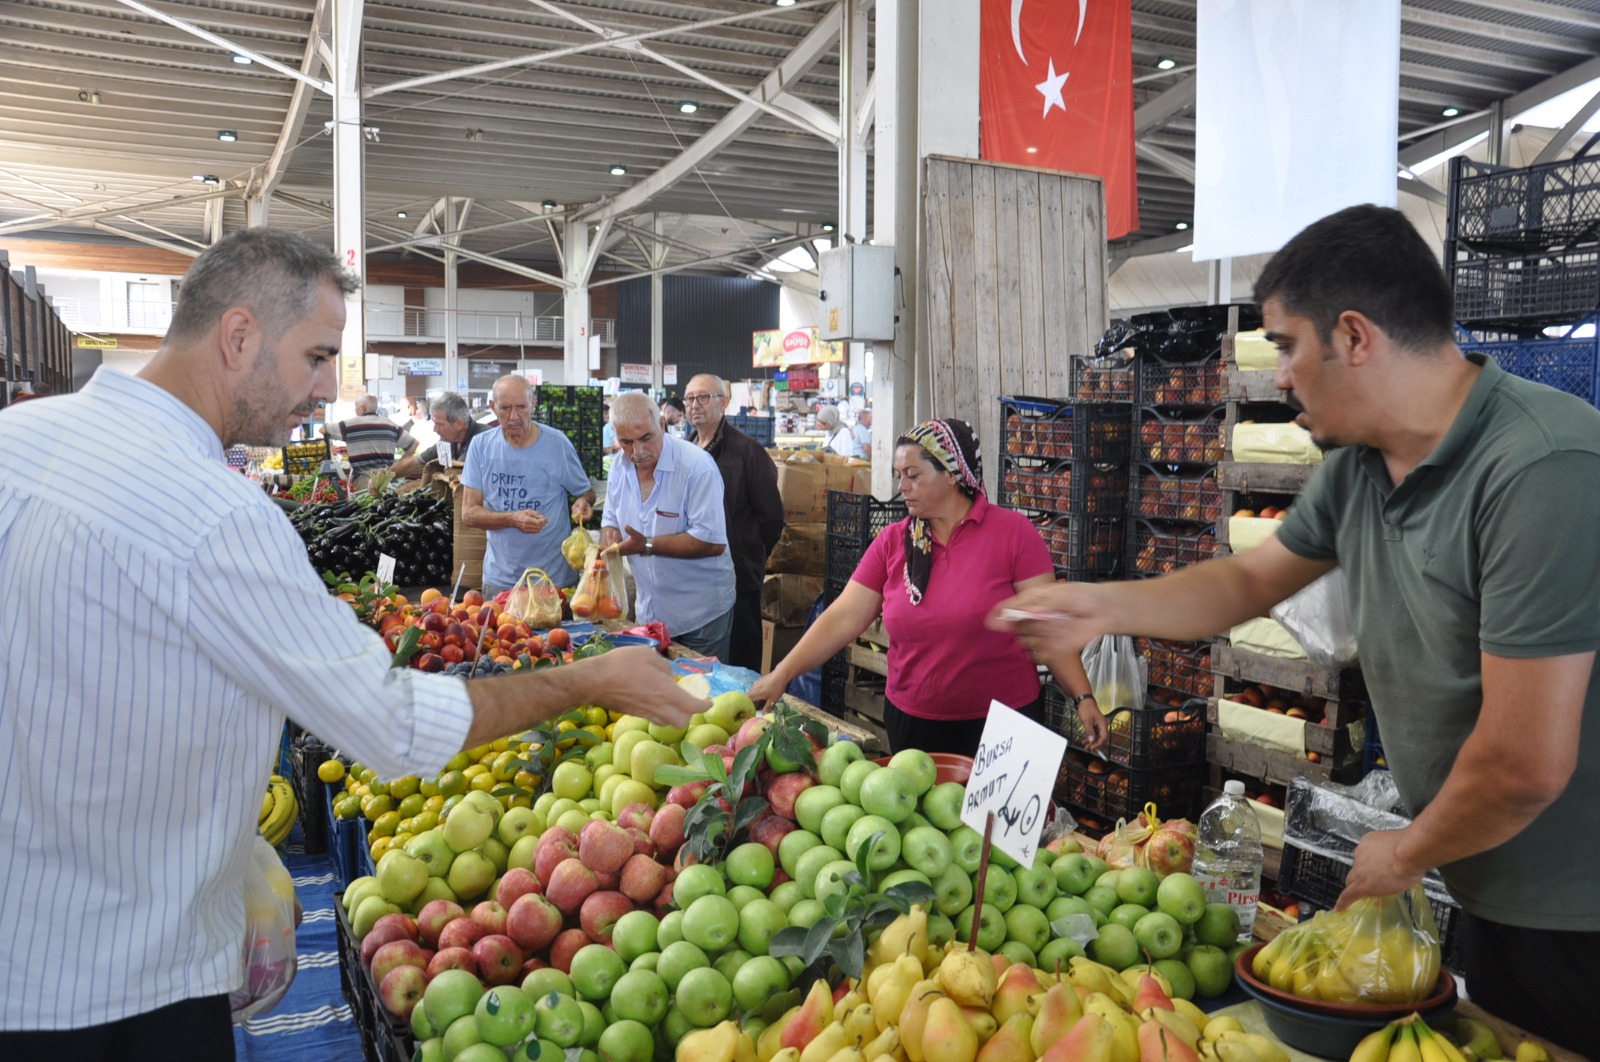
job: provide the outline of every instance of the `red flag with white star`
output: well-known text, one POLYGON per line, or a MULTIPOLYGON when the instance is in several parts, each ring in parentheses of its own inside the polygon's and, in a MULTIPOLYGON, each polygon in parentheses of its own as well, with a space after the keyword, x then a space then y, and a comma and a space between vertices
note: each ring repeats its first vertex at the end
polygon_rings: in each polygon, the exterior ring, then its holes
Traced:
POLYGON ((980 154, 987 160, 1099 175, 1105 182, 1107 238, 1118 238, 1138 227, 1131 57, 1131 0, 982 0, 980 92, 981 123, 980 154))

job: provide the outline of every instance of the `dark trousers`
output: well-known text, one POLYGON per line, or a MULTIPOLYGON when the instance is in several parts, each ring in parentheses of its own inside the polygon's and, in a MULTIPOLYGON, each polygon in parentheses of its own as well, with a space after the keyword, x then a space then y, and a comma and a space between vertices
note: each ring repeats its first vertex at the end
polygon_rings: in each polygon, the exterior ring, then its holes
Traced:
MULTIPOLYGON (((912 748, 931 753, 949 753, 972 757, 976 753, 987 717, 959 720, 933 720, 907 714, 885 699, 884 722, 891 752, 912 748)), ((1037 722, 1043 722, 1043 694, 1035 701, 1018 709, 1022 714, 1037 722)))
POLYGON ((761 588, 737 591, 733 614, 727 663, 761 673, 762 648, 761 588))
MULTIPOLYGON (((1466 987, 1472 1001, 1490 1013, 1524 1029, 1536 1037, 1547 1039, 1586 1058, 1600 1059, 1600 1028, 1587 1008, 1592 1007, 1595 987, 1600 984, 1600 932, 1552 931, 1510 926, 1482 919, 1463 911, 1466 987)), ((1515 1053, 1516 1043, 1504 1044, 1508 1058, 1515 1053)))
POLYGON ((236 1057, 228 997, 219 995, 179 1002, 157 1010, 110 1023, 80 1029, 18 1032, 0 1032, 0 1059, 13 1060, 36 1059, 51 1062, 230 1062, 236 1057))

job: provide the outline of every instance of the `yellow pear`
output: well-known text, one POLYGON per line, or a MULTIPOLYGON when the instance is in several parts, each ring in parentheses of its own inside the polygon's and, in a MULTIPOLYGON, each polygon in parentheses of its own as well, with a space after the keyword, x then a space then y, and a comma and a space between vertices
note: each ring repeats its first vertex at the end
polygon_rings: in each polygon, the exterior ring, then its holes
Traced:
POLYGON ((1032 968, 1022 963, 1015 963, 1000 977, 992 1002, 991 1009, 997 1022, 1002 1025, 1015 1014, 1026 1013, 1031 1016, 1037 1014, 1045 990, 1032 968))
POLYGON ((980 1007, 973 1007, 961 1006, 961 1010, 978 1037, 980 1046, 988 1040, 999 1029, 999 1023, 995 1017, 990 1011, 980 1007))
POLYGON ((874 967, 867 973, 864 984, 865 996, 869 1002, 876 1002, 877 992, 888 979, 895 973, 896 967, 892 961, 874 967))
POLYGON ((1083 1014, 1081 1000, 1074 987, 1069 983, 1058 983, 1047 990, 1030 1031, 1030 1045, 1035 1056, 1042 1056, 1050 1046, 1065 1036, 1083 1014))
POLYGON ((915 985, 902 1008, 898 1024, 901 1044, 910 1062, 926 1062, 922 1047, 925 1026, 930 1006, 935 999, 944 997, 932 981, 924 980, 915 985))
POLYGON ((785 1048, 776 1053, 771 1062, 798 1062, 800 1053, 798 1049, 794 1048, 785 1048))
POLYGON ((877 997, 872 1002, 880 1030, 892 1021, 903 1009, 914 988, 923 978, 922 968, 913 956, 903 955, 895 963, 895 973, 879 990, 877 997))
POLYGON ((771 1062, 783 1048, 781 1040, 785 1027, 801 1009, 798 1004, 787 1010, 778 1020, 770 1024, 761 1033, 757 1040, 757 1062, 771 1062))
POLYGON ((755 1039, 749 1032, 741 1030, 735 1051, 734 1062, 757 1062, 755 1039))
POLYGON ((977 1062, 1035 1062, 1036 1056, 1030 1041, 1034 1018, 1025 1012, 1019 1012, 1008 1018, 994 1035, 987 1040, 978 1053, 977 1062))
POLYGON ((859 1047, 850 1046, 838 1051, 827 1062, 865 1062, 865 1056, 859 1047))
POLYGON ((733 1062, 740 1034, 737 1022, 725 1021, 716 1026, 691 1032, 679 1042, 675 1055, 676 1062, 733 1062))
POLYGON ((890 962, 902 954, 913 954, 925 968, 929 960, 929 944, 927 932, 927 913, 922 905, 913 905, 909 913, 901 915, 885 928, 871 949, 871 961, 878 963, 890 962))
POLYGON ((980 1007, 988 1007, 992 1000, 997 984, 998 977, 990 957, 984 952, 961 949, 948 952, 939 966, 939 979, 944 992, 951 1000, 960 1005, 980 1007))
POLYGON ((873 1005, 869 1003, 862 1003, 847 1011, 842 1008, 842 1001, 836 1013, 844 1013, 843 1022, 847 1030, 861 1043, 866 1043, 878 1035, 880 1031, 873 1005))
POLYGON ((894 1054, 901 1049, 901 1040, 898 1025, 888 1025, 871 1040, 862 1046, 861 1050, 867 1062, 872 1062, 876 1059, 894 1054))
POLYGON ((923 1051, 926 1062, 974 1062, 979 1048, 978 1036, 957 1004, 951 998, 941 997, 932 1001, 923 1032, 923 1051))
POLYGON ((1179 1037, 1189 1048, 1195 1048, 1202 1037, 1201 1029, 1187 1017, 1174 1011, 1170 1011, 1157 1007, 1150 1007, 1140 1013, 1145 1022, 1155 1021, 1165 1026, 1179 1037))
POLYGON ((1175 1011, 1186 1017, 1199 1029, 1204 1030, 1211 1019, 1200 1007, 1188 1000, 1177 997, 1172 1000, 1175 1011))
POLYGON ((869 1002, 863 988, 857 987, 849 990, 835 1002, 835 1012, 841 1014, 848 1012, 859 1006, 869 1002))
POLYGON ((1087 989, 1091 992, 1101 993, 1116 1001, 1126 1001, 1132 998, 1127 991, 1127 987, 1116 972, 1105 966, 1081 956, 1075 956, 1070 961, 1070 979, 1073 984, 1087 989))
POLYGON ((834 1021, 821 1030, 817 1035, 801 1052, 799 1062, 827 1062, 837 1053, 846 1047, 856 1046, 856 1042, 840 1021, 834 1021))
MULTIPOLYGON (((834 1021, 834 1009, 831 991, 825 979, 819 979, 813 983, 798 1012, 786 1021, 780 1040, 780 1047, 796 1047, 803 1053, 824 1028, 834 1021)), ((821 1056, 820 1062, 824 1062, 833 1051, 821 1056)))

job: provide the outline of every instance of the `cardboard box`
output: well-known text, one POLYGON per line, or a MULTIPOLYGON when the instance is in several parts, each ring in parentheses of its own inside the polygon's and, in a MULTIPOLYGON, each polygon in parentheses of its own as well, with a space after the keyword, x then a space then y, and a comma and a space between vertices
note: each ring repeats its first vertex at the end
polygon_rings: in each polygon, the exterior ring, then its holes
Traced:
POLYGON ((445 469, 436 462, 431 462, 425 470, 424 484, 435 491, 448 490, 452 502, 453 546, 453 558, 448 580, 452 586, 465 564, 465 573, 460 579, 461 588, 482 588, 483 564, 486 547, 486 531, 468 527, 461 520, 463 489, 460 482, 461 466, 445 469))
POLYGON ((785 511, 785 519, 790 523, 821 523, 827 520, 827 496, 830 491, 871 493, 871 466, 869 462, 809 451, 770 451, 778 470, 778 485, 785 511))
POLYGON ((763 630, 762 643, 762 673, 766 674, 790 652, 803 636, 806 628, 802 627, 780 626, 768 620, 764 620, 762 626, 763 630))
POLYGON ((768 559, 767 572, 777 574, 789 574, 822 578, 826 573, 826 524, 820 522, 788 523, 768 559))
POLYGON ((822 593, 824 581, 823 577, 786 573, 768 575, 763 583, 762 596, 762 617, 781 626, 803 626, 808 622, 815 599, 822 593))

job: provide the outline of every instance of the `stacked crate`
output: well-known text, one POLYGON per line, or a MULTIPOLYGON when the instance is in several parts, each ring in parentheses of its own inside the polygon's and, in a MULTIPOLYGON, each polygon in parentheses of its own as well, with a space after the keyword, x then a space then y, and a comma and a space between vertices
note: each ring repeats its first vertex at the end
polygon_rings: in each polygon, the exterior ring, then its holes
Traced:
POLYGON ((1491 354, 1505 370, 1600 404, 1600 336, 1594 326, 1600 311, 1600 158, 1583 156, 1524 168, 1493 167, 1461 156, 1451 161, 1448 226, 1443 259, 1454 293, 1455 320, 1467 332, 1461 347, 1491 354))
POLYGON ((595 386, 542 384, 537 387, 537 419, 566 435, 576 448, 585 471, 591 478, 604 478, 603 457, 603 430, 605 425, 602 388, 595 386))
MULTIPOLYGON (((821 707, 872 732, 887 746, 883 721, 888 642, 880 621, 823 667, 821 707)), ((826 570, 823 593, 829 604, 842 592, 870 544, 884 529, 908 515, 905 504, 898 500, 882 502, 869 495, 830 490, 827 507, 826 570)))

